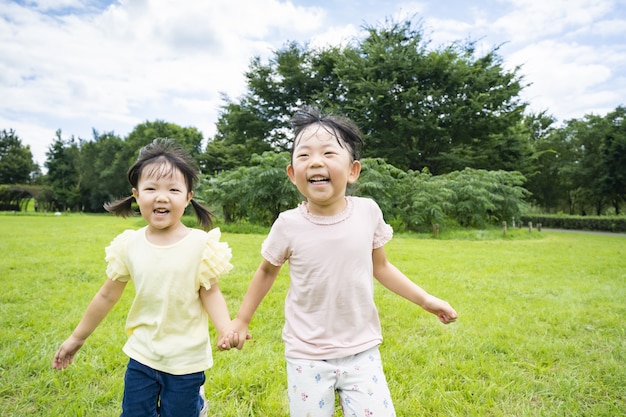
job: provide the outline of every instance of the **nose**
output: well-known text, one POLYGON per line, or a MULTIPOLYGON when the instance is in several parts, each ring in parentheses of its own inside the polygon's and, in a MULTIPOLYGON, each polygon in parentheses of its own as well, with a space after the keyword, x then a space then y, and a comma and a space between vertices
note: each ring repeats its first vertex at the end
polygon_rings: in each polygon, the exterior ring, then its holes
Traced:
POLYGON ((324 166, 323 165, 323 159, 321 155, 317 154, 312 154, 309 160, 309 166, 314 167, 324 166))
POLYGON ((168 198, 165 192, 158 192, 156 196, 156 201, 161 202, 167 202, 168 200, 168 198))

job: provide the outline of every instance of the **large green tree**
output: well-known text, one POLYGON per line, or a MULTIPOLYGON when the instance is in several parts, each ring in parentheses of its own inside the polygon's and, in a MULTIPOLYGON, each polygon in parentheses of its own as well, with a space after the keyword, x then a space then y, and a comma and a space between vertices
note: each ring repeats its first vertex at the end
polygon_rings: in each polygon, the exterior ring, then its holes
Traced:
POLYGON ((529 151, 517 129, 526 105, 518 98, 523 85, 517 68, 511 71, 505 70, 496 48, 481 56, 477 54, 473 43, 457 43, 438 49, 429 49, 421 28, 408 21, 400 23, 388 21, 383 26, 367 28, 367 36, 342 48, 333 47, 313 49, 290 42, 265 64, 256 57, 246 75, 248 91, 238 103, 229 102, 223 107, 215 140, 230 144, 243 144, 254 153, 265 145, 250 146, 250 142, 261 141, 275 150, 285 150, 289 140, 288 120, 294 109, 304 104, 319 104, 327 111, 344 114, 356 121, 363 131, 367 145, 364 151, 365 157, 381 157, 398 168, 420 170, 426 167, 435 174, 466 168, 515 169, 516 162, 528 157, 529 151))
POLYGON ((25 184, 30 183, 34 173, 38 172, 38 167, 33 161, 33 155, 28 145, 23 145, 20 139, 13 129, 0 131, 0 184, 25 184))
POLYGON ((322 102, 326 104, 331 103, 339 90, 337 76, 334 72, 336 61, 342 56, 338 48, 312 50, 295 42, 290 42, 265 63, 258 57, 253 58, 245 75, 247 82, 247 93, 237 102, 225 97, 217 124, 217 132, 206 148, 206 154, 203 158, 206 172, 215 172, 251 163, 251 155, 273 150, 279 152, 289 150, 289 118, 297 107, 307 103, 322 102))
POLYGON ((346 50, 345 58, 339 61, 336 69, 344 90, 342 108, 363 130, 367 139, 366 156, 379 156, 401 169, 421 170, 426 166, 433 175, 469 167, 498 169, 511 167, 509 162, 525 156, 523 147, 517 143, 521 139, 514 134, 514 129, 522 119, 525 104, 521 102, 518 96, 522 88, 521 79, 517 74, 517 69, 510 72, 504 69, 496 49, 478 57, 472 43, 458 43, 436 50, 430 50, 421 30, 408 21, 403 23, 390 23, 382 28, 368 28, 369 36, 355 48, 346 50))

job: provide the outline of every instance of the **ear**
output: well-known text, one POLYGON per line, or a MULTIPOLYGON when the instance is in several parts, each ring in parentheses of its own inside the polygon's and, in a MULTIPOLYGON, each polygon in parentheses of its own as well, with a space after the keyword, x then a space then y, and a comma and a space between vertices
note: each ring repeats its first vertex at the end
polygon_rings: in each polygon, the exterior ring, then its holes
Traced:
POLYGON ((351 166, 348 178, 348 183, 351 184, 353 183, 359 178, 361 169, 361 165, 360 161, 356 160, 352 162, 352 166, 351 166))
POLYGON ((131 193, 132 191, 132 195, 136 200, 138 196, 138 190, 136 188, 132 188, 131 193))
POLYGON ((287 174, 291 182, 294 184, 296 183, 295 179, 295 175, 293 167, 291 164, 289 164, 286 169, 287 174))
POLYGON ((194 195, 194 191, 190 191, 189 193, 188 191, 187 200, 187 205, 189 204, 194 195))

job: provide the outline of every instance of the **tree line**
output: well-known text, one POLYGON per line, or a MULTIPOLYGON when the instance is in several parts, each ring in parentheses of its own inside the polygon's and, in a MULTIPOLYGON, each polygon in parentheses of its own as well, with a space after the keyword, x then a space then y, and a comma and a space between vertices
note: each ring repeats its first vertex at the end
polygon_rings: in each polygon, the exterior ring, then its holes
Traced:
POLYGON ((269 223, 279 211, 298 202, 299 196, 284 174, 290 140, 289 117, 302 104, 316 104, 328 112, 346 115, 358 123, 365 137, 364 172, 354 193, 375 197, 389 216, 408 228, 446 219, 461 224, 482 224, 521 212, 530 204, 547 213, 594 214, 620 214, 626 202, 626 140, 625 109, 622 105, 604 116, 592 115, 566 121, 559 127, 547 110, 534 115, 519 95, 527 86, 518 68, 506 69, 496 47, 480 55, 472 41, 458 42, 432 49, 420 26, 409 20, 401 22, 388 21, 377 27, 366 27, 367 35, 344 46, 315 48, 290 41, 266 60, 253 58, 246 73, 247 91, 237 100, 224 96, 215 134, 205 142, 200 131, 160 120, 143 122, 125 137, 93 130, 93 138, 64 138, 59 129, 46 155, 44 176, 32 162, 32 155, 13 130, 0 131, 0 185, 0 197, 4 205, 10 188, 27 185, 40 187, 41 205, 48 210, 102 211, 102 203, 130 193, 124 174, 141 147, 157 137, 173 137, 183 144, 193 154, 205 178, 197 194, 229 221, 245 219, 269 223))

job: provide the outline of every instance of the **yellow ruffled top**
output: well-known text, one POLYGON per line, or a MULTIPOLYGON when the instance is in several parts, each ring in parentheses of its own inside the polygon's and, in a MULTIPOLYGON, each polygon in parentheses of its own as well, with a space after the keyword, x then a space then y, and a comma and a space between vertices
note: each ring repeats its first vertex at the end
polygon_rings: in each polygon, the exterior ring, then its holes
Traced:
POLYGON ((146 239, 145 228, 137 230, 127 230, 118 235, 105 250, 105 259, 108 263, 107 270, 108 277, 113 280, 126 281, 133 280, 136 294, 128 314, 125 328, 128 338, 123 350, 130 357, 154 369, 178 375, 201 371, 209 368, 213 364, 207 323, 208 317, 200 298, 199 291, 201 287, 209 289, 218 282, 221 275, 230 271, 233 267, 230 262, 231 250, 227 243, 220 241, 221 234, 219 228, 207 232, 192 228, 184 238, 169 246, 154 245, 146 239))
MULTIPOLYGON (((118 235, 105 250, 105 259, 107 263, 106 274, 109 279, 123 281, 131 279, 128 267, 134 261, 128 259, 129 247, 137 247, 137 245, 146 245, 150 247, 165 250, 177 247, 183 248, 187 245, 203 245, 201 257, 197 276, 199 283, 207 289, 214 283, 218 282, 220 276, 232 270, 233 266, 230 262, 232 255, 232 250, 226 242, 220 241, 221 233, 220 228, 214 228, 207 233, 198 229, 194 229, 182 240, 170 246, 157 246, 149 243, 145 237, 145 228, 137 230, 127 230, 118 235), (201 238, 204 242, 193 243, 201 238)), ((184 250, 185 255, 189 255, 188 251, 184 250)), ((182 263, 185 258, 177 260, 182 263)))

